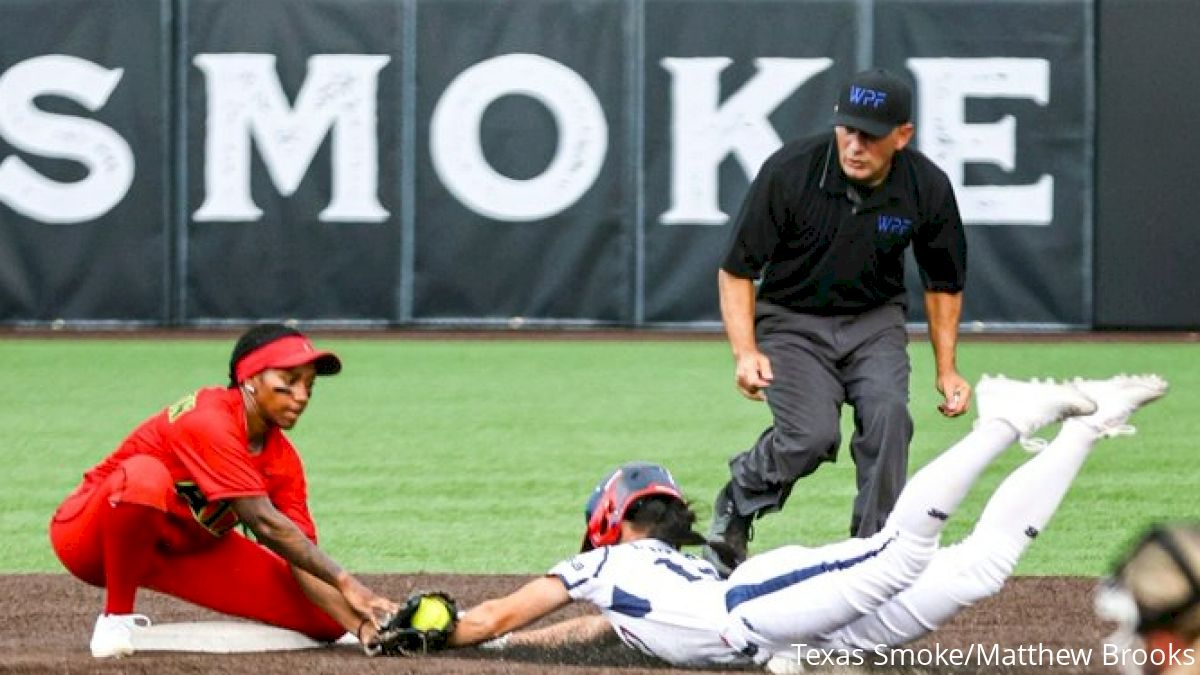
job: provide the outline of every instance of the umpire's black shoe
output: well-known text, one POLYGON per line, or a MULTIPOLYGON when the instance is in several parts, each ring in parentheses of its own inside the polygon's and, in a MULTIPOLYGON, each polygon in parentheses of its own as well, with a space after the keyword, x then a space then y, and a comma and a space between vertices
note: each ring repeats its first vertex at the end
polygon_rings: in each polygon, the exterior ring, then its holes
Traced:
POLYGON ((747 558, 748 542, 753 538, 752 515, 743 515, 738 512, 732 495, 732 487, 728 482, 719 492, 714 502, 713 517, 707 536, 713 543, 702 548, 702 556, 711 563, 723 577, 727 577, 747 558))

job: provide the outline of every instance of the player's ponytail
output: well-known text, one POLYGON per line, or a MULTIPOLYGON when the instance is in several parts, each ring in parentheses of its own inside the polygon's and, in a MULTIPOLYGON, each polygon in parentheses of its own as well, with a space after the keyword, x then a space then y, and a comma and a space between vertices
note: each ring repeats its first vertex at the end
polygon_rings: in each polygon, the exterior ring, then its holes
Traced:
POLYGON ((689 503, 665 495, 650 495, 636 500, 627 510, 625 520, 646 531, 647 536, 667 543, 677 549, 686 546, 699 546, 708 545, 721 554, 733 557, 733 551, 723 541, 709 541, 701 534, 693 529, 697 518, 689 503))

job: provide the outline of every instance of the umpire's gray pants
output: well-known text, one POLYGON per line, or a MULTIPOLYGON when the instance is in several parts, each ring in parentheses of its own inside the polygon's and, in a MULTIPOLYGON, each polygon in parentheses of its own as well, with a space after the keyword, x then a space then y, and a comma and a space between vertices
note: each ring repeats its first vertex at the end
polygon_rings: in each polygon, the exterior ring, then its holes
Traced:
POLYGON ((854 501, 850 532, 857 537, 871 536, 882 527, 905 482, 913 424, 908 408, 910 366, 903 306, 892 302, 858 315, 824 316, 798 313, 760 300, 756 312, 756 332, 760 350, 770 359, 774 379, 766 393, 774 424, 764 431, 752 448, 730 459, 732 493, 737 510, 744 515, 779 510, 787 500, 797 479, 814 472, 822 462, 835 461, 841 440, 840 415, 842 403, 849 402, 854 410, 855 431, 849 447, 856 465, 858 493, 854 501))

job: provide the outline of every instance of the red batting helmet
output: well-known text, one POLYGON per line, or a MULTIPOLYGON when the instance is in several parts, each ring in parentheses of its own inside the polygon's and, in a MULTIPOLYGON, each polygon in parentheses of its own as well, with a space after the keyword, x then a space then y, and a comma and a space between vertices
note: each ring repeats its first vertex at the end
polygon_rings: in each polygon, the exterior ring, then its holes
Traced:
POLYGON ((664 495, 684 502, 681 491, 668 470, 660 465, 646 462, 632 462, 623 465, 609 474, 597 484, 585 506, 585 516, 587 527, 581 550, 586 551, 594 548, 616 544, 620 538, 620 526, 630 505, 639 498, 650 495, 664 495))

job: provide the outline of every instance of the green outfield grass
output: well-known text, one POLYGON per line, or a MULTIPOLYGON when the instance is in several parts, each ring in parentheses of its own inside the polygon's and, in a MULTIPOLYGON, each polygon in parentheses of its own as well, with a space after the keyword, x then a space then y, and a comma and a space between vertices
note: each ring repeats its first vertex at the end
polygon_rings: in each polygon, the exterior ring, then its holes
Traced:
MULTIPOLYGON (((727 477, 726 459, 752 442, 769 419, 765 406, 744 400, 733 390, 731 361, 724 342, 317 340, 339 352, 347 367, 341 376, 320 380, 311 408, 292 435, 307 464, 312 508, 326 549, 352 570, 378 572, 538 573, 576 549, 582 533, 584 500, 597 478, 621 462, 639 458, 669 465, 707 524, 712 496, 727 477)), ((106 455, 138 421, 197 386, 223 383, 231 340, 64 340, 0 340, 0 522, 0 572, 61 571, 47 543, 46 525, 51 513, 85 469, 106 455)), ((1200 364, 1197 345, 1099 343, 1027 344, 970 342, 961 346, 960 363, 969 379, 997 371, 1013 376, 1106 376, 1119 372, 1160 372, 1173 384, 1170 396, 1138 414, 1139 435, 1103 442, 1091 457, 1059 512, 1017 569, 1024 574, 1100 574, 1138 528, 1155 519, 1200 519, 1200 364)), ((817 544, 841 538, 847 529, 854 477, 848 450, 841 459, 799 483, 785 511, 760 521, 754 551, 790 542, 817 544)), ((973 419, 944 420, 936 413, 930 350, 922 339, 913 342, 914 469, 968 430, 973 419)), ((1001 477, 1028 456, 1015 445, 985 476, 950 525, 947 540, 962 537, 1001 477)))

